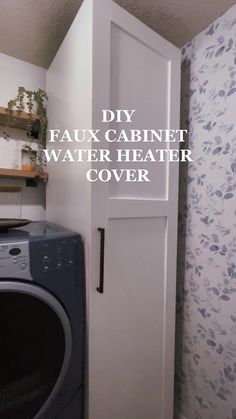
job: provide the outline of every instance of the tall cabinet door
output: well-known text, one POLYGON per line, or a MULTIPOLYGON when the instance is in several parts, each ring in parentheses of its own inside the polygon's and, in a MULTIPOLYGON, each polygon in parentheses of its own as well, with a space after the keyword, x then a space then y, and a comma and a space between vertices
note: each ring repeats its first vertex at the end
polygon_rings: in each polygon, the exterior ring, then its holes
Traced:
MULTIPOLYGON (((148 169, 150 182, 111 181, 107 183, 97 182, 92 185, 91 200, 91 236, 92 250, 90 255, 89 272, 90 281, 89 286, 89 419, 173 419, 173 407, 176 264, 177 237, 178 162, 120 162, 107 163, 107 169, 148 169), (105 228, 104 270, 104 293, 99 293, 97 289, 99 284, 100 244, 101 232, 98 228, 105 228)), ((94 1, 93 20, 93 128, 121 130, 125 129, 128 135, 130 129, 179 129, 180 51, 110 0, 94 1), (135 109, 131 122, 110 122, 107 126, 101 122, 102 116, 101 109, 135 109)), ((144 155, 149 150, 179 148, 177 143, 156 142, 106 143, 98 144, 102 148, 109 148, 114 160, 118 149, 142 149, 144 155)), ((103 162, 97 169, 106 167, 103 162)))

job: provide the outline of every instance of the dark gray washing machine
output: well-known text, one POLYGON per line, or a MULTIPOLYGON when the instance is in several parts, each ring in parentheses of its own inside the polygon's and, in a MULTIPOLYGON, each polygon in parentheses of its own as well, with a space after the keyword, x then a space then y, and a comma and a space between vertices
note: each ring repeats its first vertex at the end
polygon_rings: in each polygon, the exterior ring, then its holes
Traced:
POLYGON ((83 419, 84 383, 85 323, 85 286, 83 245, 80 235, 46 222, 33 222, 28 226, 21 229, 13 229, 0 234, 0 419, 83 419))

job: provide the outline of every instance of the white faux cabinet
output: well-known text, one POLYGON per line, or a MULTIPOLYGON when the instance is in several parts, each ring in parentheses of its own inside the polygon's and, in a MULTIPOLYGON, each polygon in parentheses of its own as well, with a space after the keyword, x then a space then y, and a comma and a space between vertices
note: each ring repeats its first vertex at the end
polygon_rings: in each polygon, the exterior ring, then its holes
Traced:
MULTIPOLYGON (((87 288, 88 350, 88 382, 87 411, 89 419, 173 419, 173 407, 176 263, 177 235, 178 169, 178 164, 165 162, 123 163, 60 162, 48 164, 49 180, 47 191, 47 218, 82 233, 85 240, 87 288), (91 169, 137 169, 148 169, 151 182, 97 182, 91 183, 86 180, 86 172, 91 169), (98 292, 100 277, 100 241, 105 230, 104 257, 104 293, 98 292)), ((49 97, 49 128, 62 130, 85 129, 99 129, 103 132, 109 129, 121 130, 138 129, 179 129, 180 51, 110 0, 84 0, 80 10, 48 71, 47 90, 49 97), (102 109, 135 109, 131 123, 102 123, 102 109)), ((134 144, 102 143, 50 143, 49 148, 71 149, 108 148, 113 157, 117 148, 135 148, 134 144)), ((139 142, 135 147, 144 151, 148 149, 177 148, 177 143, 148 143, 139 142)))

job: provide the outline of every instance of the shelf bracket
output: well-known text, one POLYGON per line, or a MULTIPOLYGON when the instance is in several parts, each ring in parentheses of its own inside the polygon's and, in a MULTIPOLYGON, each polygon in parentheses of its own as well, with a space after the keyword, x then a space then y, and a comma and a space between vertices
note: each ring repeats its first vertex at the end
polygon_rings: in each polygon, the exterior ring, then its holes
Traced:
POLYGON ((36 188, 38 185, 38 177, 34 177, 36 178, 26 178, 26 179, 25 183, 26 187, 32 187, 36 188))

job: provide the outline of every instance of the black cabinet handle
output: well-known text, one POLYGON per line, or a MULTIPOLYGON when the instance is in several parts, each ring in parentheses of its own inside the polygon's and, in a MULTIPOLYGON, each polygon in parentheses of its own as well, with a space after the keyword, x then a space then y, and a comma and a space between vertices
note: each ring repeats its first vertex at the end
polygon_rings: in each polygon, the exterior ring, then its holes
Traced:
POLYGON ((102 294, 104 293, 104 259, 105 241, 105 229, 103 228, 98 228, 98 232, 99 231, 101 235, 100 240, 100 274, 99 287, 96 288, 99 293, 102 294))

